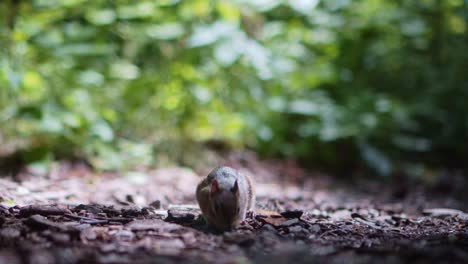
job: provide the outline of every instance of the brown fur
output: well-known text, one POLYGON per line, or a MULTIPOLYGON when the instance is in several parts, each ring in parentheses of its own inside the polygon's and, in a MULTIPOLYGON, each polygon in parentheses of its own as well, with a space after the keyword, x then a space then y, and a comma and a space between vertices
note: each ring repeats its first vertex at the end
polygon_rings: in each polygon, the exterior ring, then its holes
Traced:
POLYGON ((218 167, 212 171, 209 175, 198 184, 196 192, 196 196, 204 217, 209 225, 211 225, 220 230, 229 230, 240 224, 245 218, 246 212, 254 210, 255 198, 255 192, 252 180, 251 178, 229 167, 218 167), (211 187, 212 181, 216 179, 218 188, 213 192, 211 187), (237 182, 237 188, 235 187, 237 182))

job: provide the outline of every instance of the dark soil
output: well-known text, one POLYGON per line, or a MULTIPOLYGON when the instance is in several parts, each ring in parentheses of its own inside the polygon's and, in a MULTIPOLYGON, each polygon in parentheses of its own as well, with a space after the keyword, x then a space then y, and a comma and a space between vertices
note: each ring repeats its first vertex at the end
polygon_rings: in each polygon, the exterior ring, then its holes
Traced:
POLYGON ((218 234, 205 226, 194 198, 195 185, 210 168, 196 172, 183 168, 169 168, 118 174, 97 174, 83 165, 64 163, 56 164, 49 173, 42 175, 32 169, 24 170, 19 182, 7 177, 0 178, 0 263, 191 263, 411 263, 466 263, 468 259, 468 215, 463 212, 468 207, 451 194, 422 187, 402 186, 402 183, 386 184, 363 181, 353 184, 340 184, 326 176, 307 173, 291 162, 260 162, 249 156, 250 162, 239 162, 235 157, 224 162, 254 176, 257 183, 257 212, 235 231, 218 234))

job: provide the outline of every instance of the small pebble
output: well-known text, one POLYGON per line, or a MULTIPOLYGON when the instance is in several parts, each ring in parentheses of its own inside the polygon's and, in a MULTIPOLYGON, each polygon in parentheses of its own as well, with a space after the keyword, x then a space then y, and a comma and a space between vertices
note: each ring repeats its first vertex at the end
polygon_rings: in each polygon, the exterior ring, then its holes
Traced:
POLYGON ((296 233, 297 233, 303 230, 303 228, 301 226, 297 225, 287 228, 289 229, 289 232, 296 233))
POLYGON ((320 231, 321 229, 319 225, 312 225, 311 228, 312 231, 316 233, 320 231))
POLYGON ((273 226, 269 224, 266 224, 262 226, 261 230, 273 232, 276 232, 276 230, 273 226))
POLYGON ((299 210, 290 210, 292 211, 287 211, 280 213, 283 217, 288 218, 299 218, 303 215, 303 211, 299 210))
POLYGON ((280 224, 282 225, 279 226, 285 226, 285 227, 297 224, 299 223, 299 219, 295 218, 293 219, 291 219, 286 221, 280 224))
POLYGON ((160 200, 156 200, 149 204, 150 207, 152 207, 157 210, 161 209, 161 202, 160 200))

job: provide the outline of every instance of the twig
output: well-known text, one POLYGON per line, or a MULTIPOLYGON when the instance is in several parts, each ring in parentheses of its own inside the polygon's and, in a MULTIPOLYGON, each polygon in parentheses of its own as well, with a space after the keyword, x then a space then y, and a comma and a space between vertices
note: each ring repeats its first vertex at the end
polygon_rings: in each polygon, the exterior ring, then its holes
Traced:
POLYGON ((81 220, 90 224, 103 224, 112 222, 127 223, 133 221, 133 219, 131 218, 115 218, 99 217, 93 218, 89 217, 81 216, 70 214, 65 214, 64 216, 71 219, 77 220, 81 220))
POLYGON ((71 219, 78 220, 79 220, 88 224, 105 224, 109 222, 108 220, 103 220, 97 219, 81 216, 70 214, 65 214, 64 216, 71 219))
POLYGON ((25 206, 20 208, 19 215, 21 217, 27 217, 33 215, 40 215, 44 216, 55 215, 62 215, 67 214, 72 212, 69 209, 65 208, 61 208, 56 206, 44 205, 28 205, 30 206, 25 206))
POLYGON ((48 229, 48 228, 53 229, 60 230, 58 231, 64 232, 79 233, 79 230, 74 227, 65 225, 51 221, 44 217, 45 216, 37 215, 32 215, 24 222, 31 227, 41 229, 48 229))

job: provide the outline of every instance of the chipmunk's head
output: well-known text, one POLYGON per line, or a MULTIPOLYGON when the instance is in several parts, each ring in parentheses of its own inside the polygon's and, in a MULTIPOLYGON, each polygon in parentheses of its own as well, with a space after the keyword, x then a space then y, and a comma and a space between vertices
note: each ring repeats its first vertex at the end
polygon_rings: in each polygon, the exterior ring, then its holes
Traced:
POLYGON ((212 204, 212 210, 217 220, 215 224, 217 228, 224 231, 226 230, 230 230, 237 225, 240 221, 239 189, 237 180, 236 179, 232 185, 225 186, 221 185, 216 179, 213 179, 211 183, 211 188, 210 192, 212 204))

